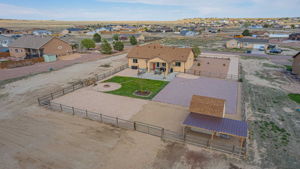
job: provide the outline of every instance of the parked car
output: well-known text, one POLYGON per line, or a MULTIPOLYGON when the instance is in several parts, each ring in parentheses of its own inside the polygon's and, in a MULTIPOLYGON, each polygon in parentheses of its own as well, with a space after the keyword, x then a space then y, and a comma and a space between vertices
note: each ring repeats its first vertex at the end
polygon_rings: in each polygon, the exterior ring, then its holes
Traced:
POLYGON ((264 51, 266 49, 262 46, 257 50, 262 51, 264 51))
POLYGON ((247 50, 246 52, 245 50, 245 53, 250 54, 253 52, 251 50, 247 50))
POLYGON ((272 53, 276 54, 274 53, 278 54, 282 52, 282 50, 277 48, 274 48, 272 49, 268 52, 272 53))

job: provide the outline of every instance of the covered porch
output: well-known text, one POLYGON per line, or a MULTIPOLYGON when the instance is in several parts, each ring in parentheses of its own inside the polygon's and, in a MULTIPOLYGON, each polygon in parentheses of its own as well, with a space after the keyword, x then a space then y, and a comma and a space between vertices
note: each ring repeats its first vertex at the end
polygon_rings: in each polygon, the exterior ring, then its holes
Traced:
POLYGON ((26 59, 27 58, 42 57, 44 54, 43 49, 37 49, 29 48, 25 48, 26 55, 26 59))
POLYGON ((171 69, 171 64, 166 61, 161 59, 162 58, 155 58, 150 60, 149 60, 147 64, 148 72, 151 72, 155 74, 163 74, 167 75, 168 73, 172 73, 173 71, 172 67, 171 69))

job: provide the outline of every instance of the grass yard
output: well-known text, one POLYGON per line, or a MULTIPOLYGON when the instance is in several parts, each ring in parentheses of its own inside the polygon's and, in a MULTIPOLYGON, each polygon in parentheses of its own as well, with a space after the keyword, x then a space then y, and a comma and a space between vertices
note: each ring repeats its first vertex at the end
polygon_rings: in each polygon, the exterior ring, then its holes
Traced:
POLYGON ((116 76, 112 78, 105 81, 106 82, 113 82, 121 84, 122 86, 120 89, 112 91, 106 92, 107 93, 125 96, 137 98, 146 99, 152 99, 159 91, 165 87, 168 83, 167 81, 161 81, 157 80, 143 79, 131 77, 116 76), (146 97, 141 96, 137 96, 133 94, 133 93, 138 90, 149 91, 152 93, 148 96, 144 96, 146 97))
POLYGON ((288 97, 292 100, 300 104, 300 94, 288 94, 288 97))

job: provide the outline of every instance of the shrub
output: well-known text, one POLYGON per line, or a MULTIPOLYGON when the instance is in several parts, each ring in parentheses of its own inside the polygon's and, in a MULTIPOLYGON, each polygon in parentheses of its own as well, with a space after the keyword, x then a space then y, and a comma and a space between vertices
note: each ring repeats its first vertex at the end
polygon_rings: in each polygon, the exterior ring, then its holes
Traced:
POLYGON ((109 42, 105 39, 102 41, 101 48, 101 52, 104 54, 111 54, 112 52, 112 48, 110 44, 111 43, 107 43, 109 42))
POLYGON ((201 51, 199 47, 198 46, 194 46, 192 49, 194 56, 194 58, 196 58, 200 55, 198 54, 201 54, 201 51))
POLYGON ((96 48, 94 47, 96 46, 94 41, 91 39, 84 39, 81 41, 81 45, 85 48, 88 49, 92 48, 96 48))
POLYGON ((135 36, 130 36, 130 41, 131 45, 136 45, 137 44, 137 40, 136 40, 135 36))
POLYGON ((96 32, 93 36, 93 40, 97 43, 101 42, 101 36, 97 33, 96 32))
POLYGON ((121 41, 117 41, 113 43, 115 44, 113 46, 114 50, 121 51, 124 49, 124 45, 121 41))
POLYGON ((113 40, 118 41, 119 39, 119 35, 118 34, 114 34, 113 36, 113 40))

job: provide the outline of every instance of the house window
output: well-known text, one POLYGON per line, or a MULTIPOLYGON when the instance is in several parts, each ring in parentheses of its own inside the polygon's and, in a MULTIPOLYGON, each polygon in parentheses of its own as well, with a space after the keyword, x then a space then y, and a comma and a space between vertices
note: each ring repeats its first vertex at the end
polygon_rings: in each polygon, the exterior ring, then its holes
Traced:
POLYGON ((18 49, 15 49, 15 52, 18 53, 19 52, 18 49))
POLYGON ((138 59, 133 59, 133 63, 138 63, 138 59))
POLYGON ((175 66, 180 67, 181 66, 181 62, 175 62, 175 66))
POLYGON ((156 64, 156 67, 160 67, 160 65, 158 61, 156 64))
POLYGON ((162 63, 162 66, 165 67, 166 67, 166 63, 162 63))

